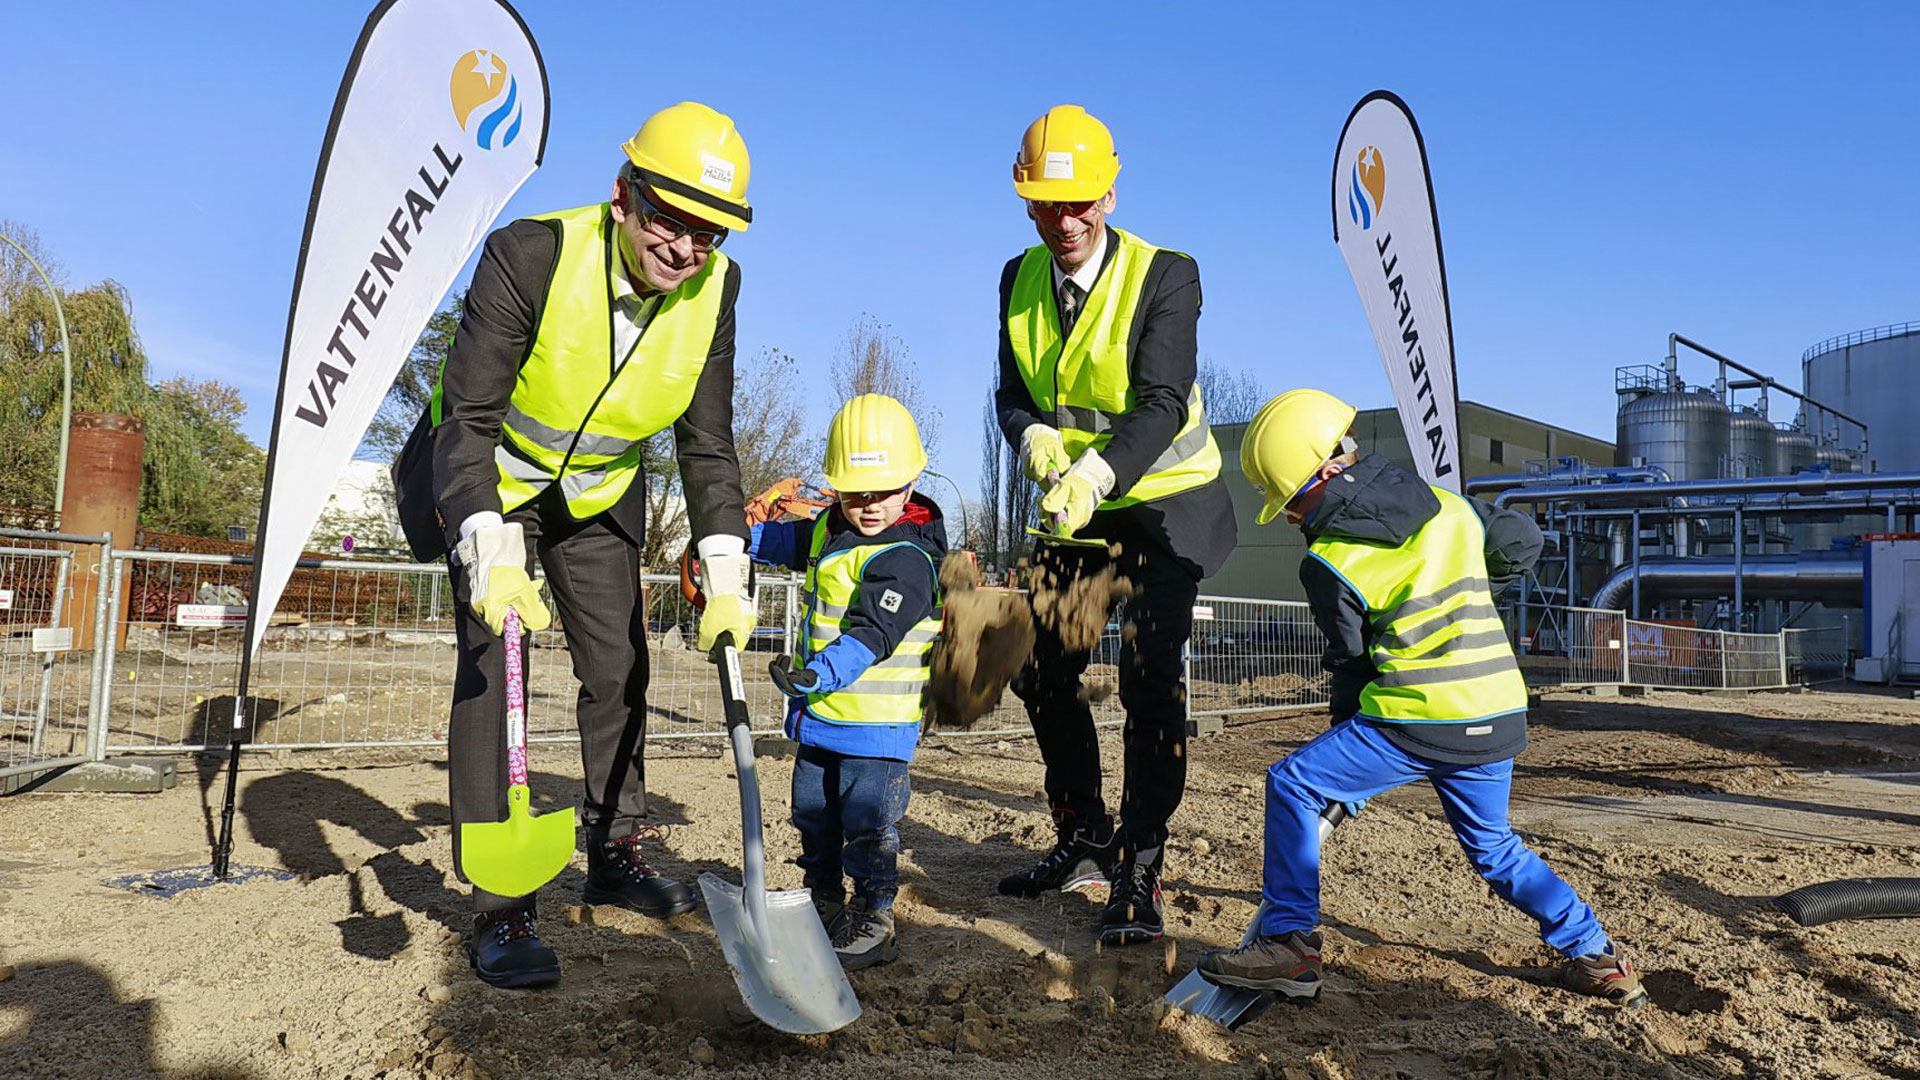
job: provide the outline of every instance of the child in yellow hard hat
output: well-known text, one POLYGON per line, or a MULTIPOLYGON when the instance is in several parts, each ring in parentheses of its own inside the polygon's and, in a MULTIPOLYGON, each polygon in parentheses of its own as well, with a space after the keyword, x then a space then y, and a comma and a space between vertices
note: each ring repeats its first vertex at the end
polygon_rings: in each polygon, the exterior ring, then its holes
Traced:
POLYGON ((771 678, 790 699, 785 731, 799 744, 793 779, 792 819, 803 841, 799 864, 843 966, 852 971, 897 959, 892 907, 898 884, 896 826, 909 804, 908 766, 917 745, 933 646, 942 622, 936 565, 948 550, 941 510, 914 486, 927 461, 915 422, 898 400, 868 393, 845 403, 830 425, 823 470, 838 503, 812 521, 754 525, 749 553, 758 561, 806 571, 804 635, 799 656, 781 656, 771 663, 771 678), (848 902, 843 878, 852 878, 853 896, 848 902))

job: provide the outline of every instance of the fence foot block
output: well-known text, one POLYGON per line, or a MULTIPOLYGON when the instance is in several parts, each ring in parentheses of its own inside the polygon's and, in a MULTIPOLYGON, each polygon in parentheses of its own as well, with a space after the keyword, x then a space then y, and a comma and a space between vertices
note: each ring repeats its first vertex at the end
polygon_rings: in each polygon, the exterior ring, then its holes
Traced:
POLYGON ((176 763, 170 759, 144 758, 120 758, 97 762, 91 762, 52 771, 19 787, 20 793, 121 793, 152 794, 177 786, 176 763))
POLYGON ((753 741, 755 757, 759 759, 770 758, 788 759, 794 757, 798 744, 792 739, 779 735, 757 736, 753 741))
POLYGON ((1585 688, 1586 695, 1598 698, 1616 698, 1621 696, 1622 687, 1618 684, 1596 684, 1585 688))
POLYGON ((1222 717, 1190 717, 1187 721, 1187 733, 1189 737, 1219 734, 1225 731, 1225 723, 1222 717))

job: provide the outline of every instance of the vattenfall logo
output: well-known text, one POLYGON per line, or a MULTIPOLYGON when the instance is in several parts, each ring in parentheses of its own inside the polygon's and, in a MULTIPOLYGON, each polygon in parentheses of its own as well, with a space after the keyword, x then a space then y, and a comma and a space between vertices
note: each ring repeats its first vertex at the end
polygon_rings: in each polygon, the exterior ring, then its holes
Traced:
POLYGON ((1351 170, 1349 200, 1349 208, 1353 221, 1363 230, 1368 230, 1380 211, 1384 196, 1385 182, 1384 164, 1376 147, 1370 145, 1361 149, 1351 170))
POLYGON ((455 62, 450 80, 450 95, 453 111, 462 128, 471 134, 481 149, 490 150, 509 146, 521 131, 523 112, 518 97, 517 79, 511 75, 504 60, 490 50, 478 49, 467 52, 455 62))

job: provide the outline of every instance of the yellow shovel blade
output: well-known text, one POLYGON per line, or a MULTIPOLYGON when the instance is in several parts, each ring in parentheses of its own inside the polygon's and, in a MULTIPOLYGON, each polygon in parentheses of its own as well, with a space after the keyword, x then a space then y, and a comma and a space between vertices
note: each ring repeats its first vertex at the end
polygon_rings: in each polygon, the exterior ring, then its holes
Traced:
POLYGON ((1107 548, 1111 542, 1105 539, 1064 536, 1036 527, 1028 526, 1025 532, 1047 543, 1068 546, 1094 548, 1107 548))
POLYGON ((461 866, 469 881, 478 888, 502 896, 524 896, 532 893, 558 875, 568 865, 575 850, 575 813, 572 807, 535 816, 530 809, 530 789, 525 785, 509 786, 507 820, 498 823, 470 822, 461 824, 461 866))

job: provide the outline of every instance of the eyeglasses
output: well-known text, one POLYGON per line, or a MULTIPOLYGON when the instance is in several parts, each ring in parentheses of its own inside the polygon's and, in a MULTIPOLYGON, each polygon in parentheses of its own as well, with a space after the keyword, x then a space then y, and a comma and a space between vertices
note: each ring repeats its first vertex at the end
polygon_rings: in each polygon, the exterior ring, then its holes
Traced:
POLYGON ((843 501, 860 506, 883 502, 902 495, 909 485, 894 489, 882 491, 862 492, 844 491, 837 494, 843 501))
POLYGON ((1073 201, 1027 200, 1027 204, 1032 213, 1040 215, 1084 218, 1094 209, 1105 204, 1105 195, 1097 199, 1073 201))
POLYGON ((636 205, 634 210, 639 216, 642 227, 651 229, 667 238, 671 242, 689 236, 695 251, 711 251, 718 248, 729 235, 726 228, 695 228, 664 211, 645 196, 642 184, 629 177, 628 188, 636 205))

